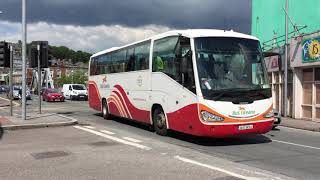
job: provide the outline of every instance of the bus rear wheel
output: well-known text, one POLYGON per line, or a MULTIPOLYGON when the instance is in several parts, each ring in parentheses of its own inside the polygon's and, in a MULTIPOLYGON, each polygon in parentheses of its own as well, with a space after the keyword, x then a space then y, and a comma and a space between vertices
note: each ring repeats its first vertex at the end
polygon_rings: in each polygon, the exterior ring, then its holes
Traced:
POLYGON ((102 103, 102 114, 104 119, 109 119, 111 115, 109 113, 107 103, 105 99, 104 99, 102 103))
POLYGON ((163 110, 159 107, 158 107, 154 110, 153 115, 153 122, 154 128, 157 134, 161 135, 162 136, 166 136, 168 133, 167 127, 165 114, 164 114, 163 110))

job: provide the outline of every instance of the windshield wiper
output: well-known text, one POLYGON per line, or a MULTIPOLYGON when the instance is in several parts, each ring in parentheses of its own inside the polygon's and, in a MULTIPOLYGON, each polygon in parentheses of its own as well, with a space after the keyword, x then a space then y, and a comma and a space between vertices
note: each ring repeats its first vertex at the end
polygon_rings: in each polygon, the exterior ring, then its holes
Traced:
POLYGON ((230 93, 234 93, 238 94, 240 91, 238 90, 242 88, 238 88, 236 89, 230 89, 215 91, 211 91, 210 95, 212 98, 213 99, 212 100, 216 101, 222 98, 222 97, 226 97, 226 94, 229 98, 230 97, 230 93), (214 96, 212 97, 212 96, 214 93, 214 96))
MULTIPOLYGON (((253 89, 247 88, 236 88, 232 89, 220 90, 218 92, 216 91, 212 91, 212 93, 210 93, 210 95, 212 98, 212 100, 216 101, 221 99, 223 97, 230 97, 239 96, 245 93, 247 93, 251 91, 253 89), (212 97, 213 94, 218 94, 216 95, 215 95, 212 97)), ((247 97, 243 98, 245 97, 238 98, 241 99, 246 99, 246 100, 251 102, 252 100, 252 98, 251 98, 247 96, 247 97)))

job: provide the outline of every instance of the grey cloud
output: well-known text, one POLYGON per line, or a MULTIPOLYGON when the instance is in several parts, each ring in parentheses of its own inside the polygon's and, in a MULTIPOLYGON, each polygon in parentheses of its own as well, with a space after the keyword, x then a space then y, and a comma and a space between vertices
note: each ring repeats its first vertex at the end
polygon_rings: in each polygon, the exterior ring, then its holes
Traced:
MULTIPOLYGON (((246 33, 250 33, 251 19, 251 0, 27 0, 28 6, 28 22, 37 22, 41 21, 58 24, 68 24, 84 26, 107 25, 113 25, 117 24, 132 27, 138 27, 150 24, 161 25, 167 26, 171 28, 207 28, 230 29, 246 33)), ((4 11, 4 14, 0 15, 0 19, 16 22, 21 21, 21 0, 1 0, 0 5, 0 10, 4 11)))

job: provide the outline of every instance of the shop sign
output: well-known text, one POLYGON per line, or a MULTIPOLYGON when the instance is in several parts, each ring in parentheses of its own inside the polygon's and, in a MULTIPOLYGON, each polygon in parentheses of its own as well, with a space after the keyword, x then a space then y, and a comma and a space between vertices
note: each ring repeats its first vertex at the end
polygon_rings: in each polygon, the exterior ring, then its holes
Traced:
POLYGON ((320 62, 320 36, 318 37, 304 40, 302 46, 302 61, 303 63, 316 62, 320 62))
POLYGON ((278 56, 273 56, 271 60, 271 67, 272 69, 277 68, 279 68, 278 60, 278 56))

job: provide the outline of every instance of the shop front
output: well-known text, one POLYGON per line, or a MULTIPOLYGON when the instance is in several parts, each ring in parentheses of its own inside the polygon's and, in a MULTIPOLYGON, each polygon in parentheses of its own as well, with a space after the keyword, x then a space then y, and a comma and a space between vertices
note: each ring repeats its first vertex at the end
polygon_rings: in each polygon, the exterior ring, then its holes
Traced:
POLYGON ((288 94, 286 98, 284 98, 283 90, 284 81, 284 53, 283 48, 278 48, 271 50, 280 54, 281 55, 276 55, 265 58, 266 65, 269 73, 269 79, 272 86, 274 108, 278 110, 283 116, 284 108, 284 100, 287 100, 287 112, 288 116, 296 119, 316 121, 316 122, 320 122, 320 32, 318 32, 302 36, 291 39, 289 47, 288 78, 288 94))

